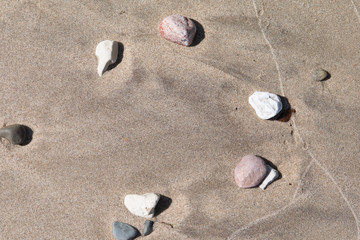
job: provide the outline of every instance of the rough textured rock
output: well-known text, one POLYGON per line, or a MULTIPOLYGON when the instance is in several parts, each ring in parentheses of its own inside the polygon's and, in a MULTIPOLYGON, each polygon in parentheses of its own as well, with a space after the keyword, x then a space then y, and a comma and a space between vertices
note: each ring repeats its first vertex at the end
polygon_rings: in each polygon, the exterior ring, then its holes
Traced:
POLYGON ((116 62, 118 53, 118 43, 114 41, 108 40, 106 40, 101 42, 97 45, 95 54, 98 60, 98 66, 97 71, 100 77, 103 73, 108 67, 108 66, 116 62))
POLYGON ((135 238, 138 234, 139 233, 137 229, 128 224, 116 221, 113 224, 113 233, 114 237, 118 240, 130 240, 135 238))
POLYGON ((190 46, 192 43, 196 34, 196 27, 193 21, 190 19, 186 17, 179 15, 172 15, 163 19, 160 25, 160 32, 163 37, 168 40, 175 43, 186 46, 190 46))
POLYGON ((266 164, 263 159, 257 156, 253 155, 248 155, 244 157, 243 157, 239 163, 236 167, 234 173, 235 181, 240 188, 249 188, 258 186, 263 180, 265 177, 267 173, 267 169, 266 164))
POLYGON ((128 210, 135 215, 140 216, 146 218, 151 218, 154 216, 155 208, 160 198, 160 195, 153 193, 147 193, 143 195, 132 194, 128 195, 125 196, 124 203, 128 210))
POLYGON ((276 116, 282 109, 282 104, 281 100, 279 96, 275 94, 267 92, 254 92, 249 98, 249 102, 251 106, 255 109, 257 115, 262 119, 270 119, 276 116))
POLYGON ((0 130, 0 137, 7 139, 11 144, 17 145, 21 144, 25 141, 26 135, 26 131, 24 126, 23 125, 15 124, 14 125, 10 125, 2 128, 0 130))

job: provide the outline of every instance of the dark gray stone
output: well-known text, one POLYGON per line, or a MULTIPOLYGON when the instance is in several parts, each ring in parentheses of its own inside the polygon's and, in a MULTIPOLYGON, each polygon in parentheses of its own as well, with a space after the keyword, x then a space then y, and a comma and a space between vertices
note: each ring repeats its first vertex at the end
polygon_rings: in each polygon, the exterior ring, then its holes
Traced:
POLYGON ((146 236, 153 232, 153 228, 154 222, 150 220, 146 220, 144 225, 144 229, 143 236, 146 236))
POLYGON ((11 143, 15 145, 19 145, 23 143, 26 137, 26 131, 24 126, 23 125, 15 124, 16 125, 11 125, 4 127, 0 129, 0 137, 5 138, 11 143))
POLYGON ((129 240, 133 239, 138 236, 139 232, 137 229, 128 224, 116 221, 113 224, 113 234, 116 239, 121 240, 129 240))

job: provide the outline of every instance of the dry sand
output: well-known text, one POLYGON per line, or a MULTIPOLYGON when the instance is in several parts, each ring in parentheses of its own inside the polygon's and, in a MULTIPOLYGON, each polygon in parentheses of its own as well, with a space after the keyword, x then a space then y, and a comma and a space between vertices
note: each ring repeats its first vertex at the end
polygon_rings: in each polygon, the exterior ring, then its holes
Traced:
POLYGON ((359 239, 360 197, 359 181, 360 177, 360 118, 359 83, 360 61, 359 0, 329 1, 225 1, 77 1, 10 1, 0 0, 0 56, 1 124, 23 123, 33 130, 33 140, 26 146, 11 146, 3 139, 0 148, 0 239, 113 239, 111 225, 116 220, 126 222, 142 230, 144 220, 129 213, 123 203, 124 195, 132 193, 158 192, 172 199, 171 205, 157 217, 158 221, 172 223, 175 228, 155 223, 155 230, 147 239, 359 239), (275 164, 283 176, 264 191, 258 189, 239 189, 233 179, 233 171, 240 158, 248 154, 258 154, 275 164), (163 16, 179 13, 199 21, 205 32, 203 40, 198 37, 196 45, 188 48, 171 43, 161 38, 158 28, 163 16), (289 122, 265 121, 258 118, 248 102, 248 96, 254 91, 267 91, 286 96, 296 112, 289 122), (121 42, 124 48, 122 62, 99 78, 96 71, 95 46, 105 38, 121 42), (311 74, 319 66, 331 72, 331 78, 324 82, 313 82, 311 74))

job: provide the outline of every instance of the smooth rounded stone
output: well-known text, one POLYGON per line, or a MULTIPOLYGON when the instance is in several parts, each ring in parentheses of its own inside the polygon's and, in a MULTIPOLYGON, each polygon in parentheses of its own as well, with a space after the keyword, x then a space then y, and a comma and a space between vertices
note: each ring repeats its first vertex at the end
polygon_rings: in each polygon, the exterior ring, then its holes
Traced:
POLYGON ((118 43, 114 41, 110 40, 104 40, 97 45, 95 54, 98 60, 98 66, 97 71, 100 77, 101 77, 108 67, 110 65, 116 62, 118 53, 118 43))
POLYGON ((153 228, 154 222, 150 220, 146 220, 144 226, 143 236, 146 236, 153 232, 153 228))
POLYGON ((196 34, 196 30, 197 30, 194 22, 190 19, 186 17, 179 15, 172 15, 163 19, 160 25, 160 32, 163 37, 168 40, 175 43, 186 46, 190 46, 192 43, 196 34))
POLYGON ((315 81, 322 81, 326 79, 327 78, 329 74, 326 70, 322 69, 317 69, 314 74, 313 77, 315 81))
POLYGON ((7 139, 11 144, 18 145, 22 144, 25 140, 26 136, 26 130, 24 126, 23 125, 15 124, 14 125, 10 125, 2 128, 0 130, 0 137, 7 139))
POLYGON ((264 119, 270 119, 274 117, 282 110, 283 106, 281 100, 279 96, 275 94, 267 92, 261 92, 255 91, 249 98, 249 102, 250 104, 254 109, 259 118, 264 119))
POLYGON ((267 174, 267 168, 266 164, 263 159, 257 156, 253 155, 248 155, 244 157, 243 157, 235 169, 234 174, 235 181, 240 188, 249 188, 258 186, 260 184, 267 174))
POLYGON ((155 208, 161 196, 155 193, 147 193, 143 195, 132 194, 128 195, 125 196, 124 203, 128 210, 133 214, 142 217, 147 218, 151 218, 153 217, 155 212, 155 208))
POLYGON ((121 240, 129 240, 134 239, 137 235, 138 237, 138 230, 130 225, 128 224, 117 221, 116 220, 113 224, 113 234, 116 239, 121 240))

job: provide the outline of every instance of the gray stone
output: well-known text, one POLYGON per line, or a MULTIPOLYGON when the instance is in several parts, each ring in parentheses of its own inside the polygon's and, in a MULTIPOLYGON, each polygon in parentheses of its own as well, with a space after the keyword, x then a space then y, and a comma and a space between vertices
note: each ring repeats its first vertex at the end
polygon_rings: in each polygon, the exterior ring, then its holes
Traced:
POLYGON ((10 125, 2 128, 0 130, 0 137, 3 138, 7 139, 11 144, 18 145, 22 144, 25 140, 26 136, 26 131, 24 126, 23 125, 15 124, 14 125, 10 125))
POLYGON ((150 220, 146 220, 144 226, 143 236, 146 236, 153 232, 153 228, 154 222, 150 220))
POLYGON ((116 239, 121 240, 129 240, 133 239, 138 236, 138 232, 139 233, 137 229, 128 224, 116 221, 113 224, 113 234, 116 239))

